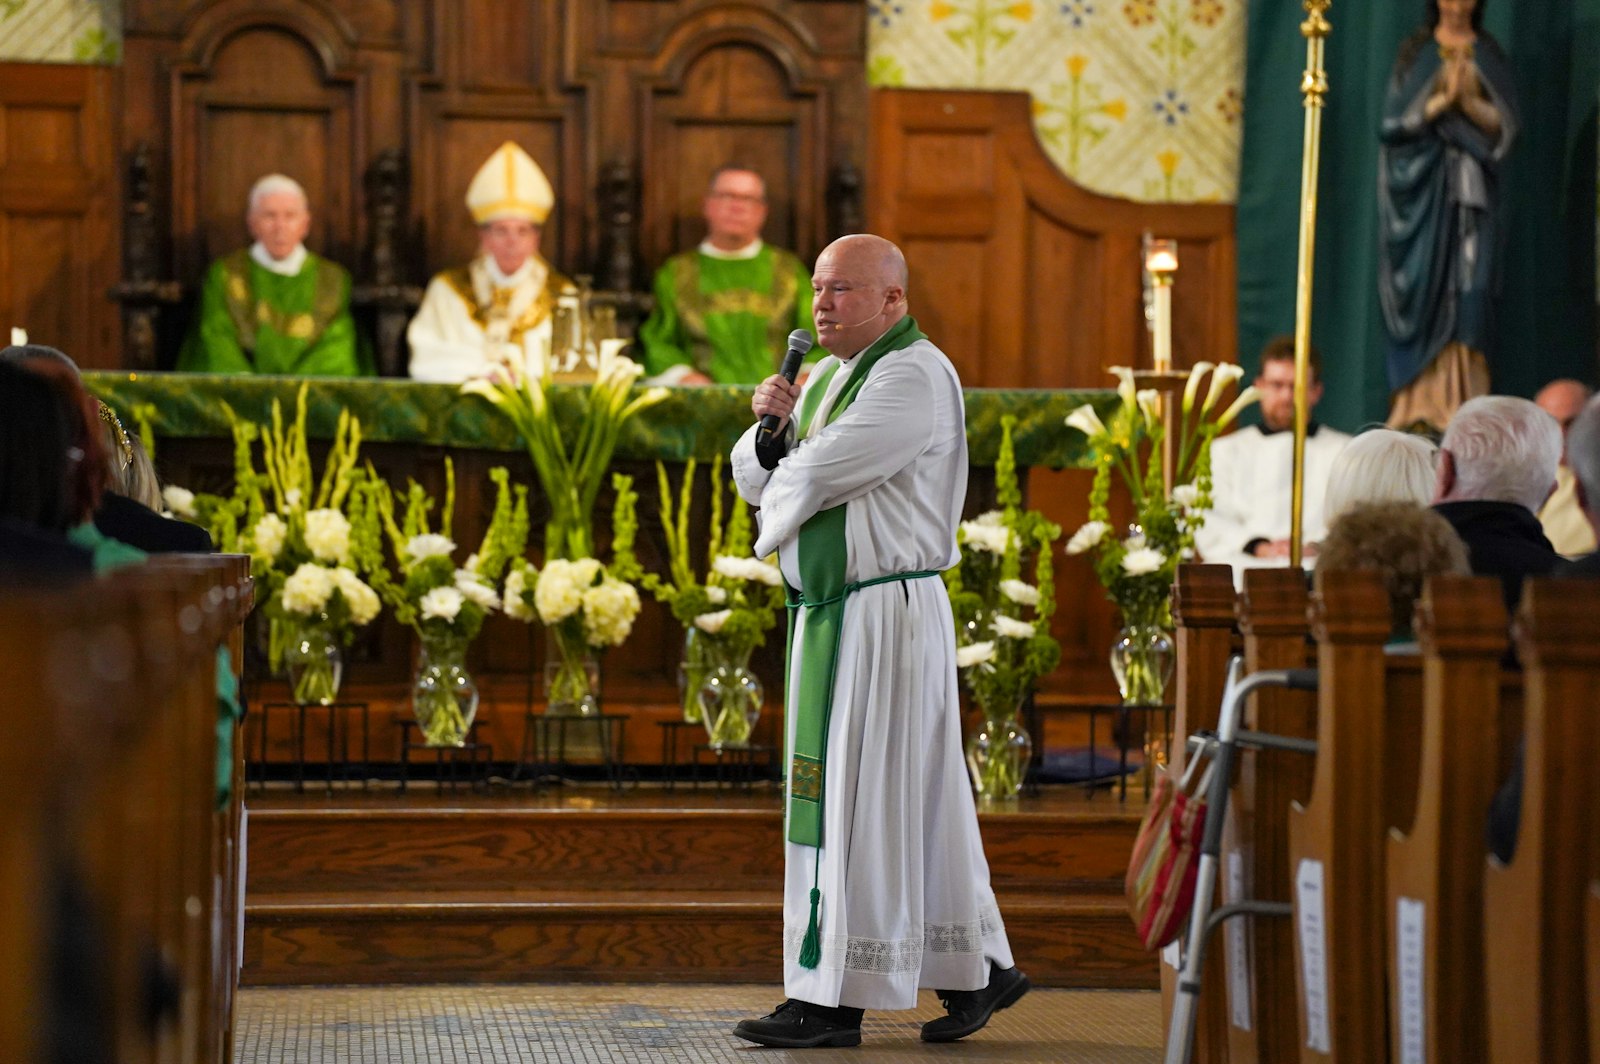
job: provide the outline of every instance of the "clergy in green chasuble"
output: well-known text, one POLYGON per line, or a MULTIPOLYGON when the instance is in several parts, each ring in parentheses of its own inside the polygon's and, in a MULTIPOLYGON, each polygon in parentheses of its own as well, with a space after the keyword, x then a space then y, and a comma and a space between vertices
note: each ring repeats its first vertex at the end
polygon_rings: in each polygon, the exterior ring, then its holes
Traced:
POLYGON ((654 282, 655 308, 638 332, 646 373, 664 384, 757 383, 774 373, 785 352, 787 335, 796 328, 811 330, 811 295, 809 271, 793 253, 764 243, 760 235, 768 214, 765 183, 757 173, 741 166, 725 165, 713 173, 702 207, 708 235, 698 248, 671 257, 657 273, 654 282))
POLYGON ((370 375, 373 371, 369 352, 358 339, 349 308, 351 282, 347 270, 307 250, 303 242, 312 220, 304 188, 287 176, 272 173, 257 181, 250 192, 246 222, 254 243, 213 263, 203 283, 196 324, 180 352, 177 369, 196 372, 342 376, 370 375))

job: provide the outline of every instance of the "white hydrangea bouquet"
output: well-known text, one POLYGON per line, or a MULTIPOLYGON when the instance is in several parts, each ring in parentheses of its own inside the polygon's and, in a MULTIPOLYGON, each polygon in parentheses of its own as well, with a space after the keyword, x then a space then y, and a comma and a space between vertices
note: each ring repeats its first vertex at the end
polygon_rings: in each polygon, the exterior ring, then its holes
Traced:
POLYGON ((458 566, 453 559, 457 549, 451 530, 455 493, 454 465, 446 458, 446 494, 435 529, 428 519, 435 502, 416 481, 409 482, 403 515, 397 520, 395 495, 388 485, 371 474, 362 482, 351 505, 361 532, 353 546, 358 564, 401 623, 412 626, 420 641, 419 667, 413 690, 413 707, 425 741, 432 746, 460 746, 466 739, 478 698, 465 665, 465 652, 489 615, 502 607, 497 588, 501 574, 525 549, 528 531, 527 488, 510 485, 507 470, 498 466, 488 474, 497 487, 495 508, 481 545, 458 566), (400 579, 395 581, 385 557, 385 538, 400 579))
MULTIPOLYGON (((680 669, 680 693, 685 721, 704 723, 714 747, 746 745, 761 710, 764 691, 748 667, 750 657, 776 623, 785 600, 782 574, 773 560, 751 557, 752 533, 749 508, 740 500, 724 473, 720 455, 710 467, 710 525, 703 563, 697 565, 689 520, 693 508, 696 461, 687 461, 681 482, 675 492, 663 464, 657 463, 660 520, 666 538, 668 573, 643 573, 640 583, 671 610, 686 632, 684 656, 680 669)), ((637 570, 637 562, 629 557, 628 565, 637 570)))
POLYGON ((173 510, 205 523, 222 551, 248 554, 258 587, 257 600, 269 624, 269 662, 274 671, 287 663, 293 698, 302 703, 330 703, 337 697, 343 668, 338 649, 348 647, 356 629, 371 623, 381 611, 379 595, 355 572, 353 544, 360 534, 350 513, 350 500, 367 474, 356 467, 361 439, 360 422, 343 411, 320 479, 313 474, 306 431, 306 386, 301 385, 293 421, 285 425, 280 405, 274 400, 271 425, 257 426, 226 408, 236 447, 234 493, 225 497, 170 489, 165 499, 173 510), (260 441, 264 473, 255 468, 255 443, 260 441))
MULTIPOLYGON (((509 565, 503 591, 506 615, 528 623, 538 620, 549 633, 551 655, 546 667, 547 712, 556 715, 591 716, 599 711, 598 669, 593 655, 604 648, 620 646, 629 636, 641 605, 637 589, 619 573, 615 562, 610 570, 596 558, 550 558, 541 570, 519 554, 509 565)), ((618 474, 613 476, 616 499, 613 510, 613 548, 625 558, 630 558, 637 525, 631 478, 618 474)))
POLYGON ((1214 438, 1258 398, 1255 388, 1247 387, 1220 414, 1214 413, 1226 391, 1244 375, 1238 364, 1200 362, 1189 373, 1182 396, 1171 493, 1166 490, 1165 449, 1169 427, 1161 421, 1159 393, 1153 389, 1137 389, 1132 369, 1114 366, 1121 401, 1107 425, 1088 404, 1073 411, 1066 420, 1067 426, 1085 434, 1096 463, 1090 497, 1089 520, 1072 535, 1065 549, 1069 556, 1093 551, 1096 575, 1121 613, 1125 629, 1118 646, 1131 642, 1133 654, 1112 653, 1125 703, 1158 704, 1163 700, 1170 654, 1140 653, 1170 628, 1170 591, 1177 565, 1194 555, 1194 536, 1211 504, 1210 450, 1214 438), (1112 469, 1119 471, 1134 506, 1134 524, 1121 534, 1114 530, 1109 510, 1112 469), (1199 400, 1199 388, 1208 375, 1211 382, 1203 400, 1199 400))

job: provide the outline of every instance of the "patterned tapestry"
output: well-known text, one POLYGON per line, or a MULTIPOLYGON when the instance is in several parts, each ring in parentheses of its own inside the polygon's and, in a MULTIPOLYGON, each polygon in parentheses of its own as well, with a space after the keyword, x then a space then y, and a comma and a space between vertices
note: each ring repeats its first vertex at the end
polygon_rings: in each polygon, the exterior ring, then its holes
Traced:
POLYGON ((121 59, 122 17, 120 0, 0 0, 0 61, 115 64, 121 59))
POLYGON ((1104 194, 1148 202, 1234 201, 1238 183, 1244 52, 1244 0, 869 0, 868 82, 879 87, 1014 89, 1032 93, 1035 127, 1042 146, 1064 173, 1083 186, 1104 194))

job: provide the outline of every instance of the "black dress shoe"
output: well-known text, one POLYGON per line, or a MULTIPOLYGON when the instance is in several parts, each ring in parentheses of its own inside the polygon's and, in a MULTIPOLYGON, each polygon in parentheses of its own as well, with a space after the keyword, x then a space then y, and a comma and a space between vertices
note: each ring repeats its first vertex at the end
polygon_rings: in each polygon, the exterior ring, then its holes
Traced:
POLYGON ((991 961, 989 983, 984 989, 973 991, 935 991, 947 1009, 948 1015, 926 1022, 921 1029, 921 1040, 929 1042, 946 1042, 958 1040, 976 1032, 985 1026, 994 1012, 1014 1005, 1029 989, 1031 984, 1026 976, 1015 967, 1000 969, 991 961))
POLYGON ((763 1046, 787 1048, 842 1047, 859 1046, 861 1041, 860 1025, 864 1010, 858 1008, 822 1006, 790 998, 765 1018, 741 1021, 734 1029, 735 1036, 763 1046))

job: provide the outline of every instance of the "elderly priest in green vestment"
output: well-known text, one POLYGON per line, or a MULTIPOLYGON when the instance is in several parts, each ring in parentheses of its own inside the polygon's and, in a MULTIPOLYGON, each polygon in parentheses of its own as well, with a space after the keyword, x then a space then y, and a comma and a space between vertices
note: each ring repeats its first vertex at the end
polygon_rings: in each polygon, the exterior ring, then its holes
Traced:
POLYGON ((742 166, 725 165, 713 173, 703 205, 708 235, 697 249, 673 256, 657 272, 654 283, 655 309, 639 330, 646 372, 661 383, 684 385, 756 383, 774 373, 785 351, 787 335, 796 328, 811 330, 811 291, 808 270, 794 254, 764 243, 759 236, 767 216, 766 185, 758 174, 742 166))
POLYGON ((358 341, 349 306, 351 283, 347 270, 307 250, 303 244, 311 219, 306 193, 296 181, 278 173, 259 179, 250 192, 247 225, 255 242, 213 263, 204 280, 195 327, 180 353, 177 369, 196 372, 342 376, 370 375, 373 371, 368 353, 358 341))

